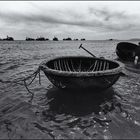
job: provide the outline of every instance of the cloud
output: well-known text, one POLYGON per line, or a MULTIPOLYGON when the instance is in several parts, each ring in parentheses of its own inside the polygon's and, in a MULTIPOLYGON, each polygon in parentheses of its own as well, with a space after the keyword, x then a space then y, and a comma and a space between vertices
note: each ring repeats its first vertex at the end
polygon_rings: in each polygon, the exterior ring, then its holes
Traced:
POLYGON ((90 14, 93 14, 98 17, 102 17, 105 21, 109 21, 112 17, 113 18, 119 19, 117 18, 121 19, 124 18, 122 19, 126 18, 124 19, 128 18, 128 14, 127 16, 125 11, 116 11, 110 10, 107 8, 106 7, 98 9, 97 8, 89 7, 89 9, 88 9, 90 14))
POLYGON ((8 13, 4 12, 0 12, 0 17, 3 22, 10 24, 15 24, 19 25, 20 24, 24 24, 28 26, 36 25, 37 24, 41 25, 46 24, 46 26, 50 24, 53 26, 65 25, 80 26, 86 28, 91 28, 89 29, 95 28, 95 29, 99 28, 103 28, 106 30, 112 30, 116 31, 129 29, 135 25, 135 24, 132 20, 132 16, 133 16, 134 19, 134 15, 129 15, 127 15, 125 11, 110 11, 110 10, 106 8, 100 9, 89 7, 87 12, 86 14, 88 15, 82 15, 75 13, 72 11, 57 11, 56 9, 55 13, 52 9, 52 11, 48 11, 48 13, 45 11, 40 12, 42 13, 31 13, 33 12, 27 13, 22 13, 12 12, 8 13), (127 20, 127 25, 126 23, 127 20))
MULTIPOLYGON (((39 25, 47 24, 47 25, 51 24, 53 28, 53 25, 69 25, 85 27, 92 27, 90 28, 98 27, 96 28, 101 27, 101 28, 104 27, 106 28, 107 26, 105 22, 104 24, 104 20, 102 21, 101 21, 97 19, 89 19, 89 20, 82 18, 84 19, 77 19, 77 16, 73 16, 73 17, 68 15, 62 16, 47 15, 39 14, 30 14, 14 13, 0 13, 1 20, 6 23, 10 24, 17 25, 23 24, 29 26, 40 24, 39 25), (65 16, 70 17, 66 19, 65 16)), ((111 27, 110 24, 109 26, 111 27)))
POLYGON ((6 28, 12 31, 12 29, 16 31, 19 31, 25 35, 25 31, 27 31, 27 33, 35 31, 34 32, 34 34, 41 33, 41 32, 45 34, 46 30, 50 36, 50 34, 64 34, 72 32, 77 33, 75 32, 79 32, 76 34, 84 33, 88 34, 97 33, 97 34, 122 32, 129 30, 129 31, 133 30, 134 31, 140 29, 139 25, 140 23, 140 18, 138 12, 134 13, 130 11, 128 7, 126 8, 118 9, 112 4, 109 6, 102 4, 99 5, 97 2, 88 2, 90 3, 82 2, 75 2, 77 3, 71 2, 70 3, 64 2, 56 2, 57 4, 46 2, 28 2, 30 3, 26 3, 22 6, 23 5, 19 3, 18 7, 17 9, 13 7, 14 3, 12 3, 12 6, 7 6, 0 8, 0 29, 4 28, 6 31, 6 28), (7 8, 10 7, 10 9, 7 8))
POLYGON ((89 7, 88 11, 90 12, 88 13, 96 17, 97 18, 101 19, 103 24, 104 28, 111 29, 109 30, 116 31, 125 30, 129 29, 129 30, 135 26, 136 26, 140 23, 136 23, 134 20, 136 17, 136 19, 140 17, 138 15, 128 14, 127 13, 127 12, 123 10, 124 11, 117 11, 108 9, 105 7, 101 9, 93 8, 94 7, 89 7))

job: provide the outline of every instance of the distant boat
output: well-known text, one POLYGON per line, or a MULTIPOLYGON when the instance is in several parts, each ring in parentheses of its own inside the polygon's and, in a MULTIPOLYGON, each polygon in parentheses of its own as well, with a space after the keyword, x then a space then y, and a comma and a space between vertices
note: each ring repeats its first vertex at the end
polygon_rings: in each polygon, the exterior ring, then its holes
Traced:
POLYGON ((67 38, 62 39, 65 41, 69 41, 73 40, 69 37, 67 38))
POLYGON ((74 41, 78 41, 78 39, 74 39, 74 41))
POLYGON ((111 39, 107 39, 107 41, 118 41, 118 39, 117 39, 109 38, 111 39))
POLYGON ((85 38, 82 38, 81 41, 85 41, 85 38))
POLYGON ((120 59, 126 61, 134 61, 136 55, 140 57, 140 46, 137 45, 132 43, 126 42, 120 42, 119 44, 118 42, 116 49, 116 53, 119 58, 120 59))
POLYGON ((47 40, 43 37, 39 37, 35 40, 40 41, 44 41, 47 40))
POLYGON ((54 36, 53 41, 58 41, 58 39, 59 38, 55 37, 54 36))
POLYGON ((26 38, 25 40, 28 41, 34 41, 36 39, 27 37, 26 38))
POLYGON ((14 38, 12 37, 6 36, 8 37, 1 40, 5 41, 14 41, 14 38))

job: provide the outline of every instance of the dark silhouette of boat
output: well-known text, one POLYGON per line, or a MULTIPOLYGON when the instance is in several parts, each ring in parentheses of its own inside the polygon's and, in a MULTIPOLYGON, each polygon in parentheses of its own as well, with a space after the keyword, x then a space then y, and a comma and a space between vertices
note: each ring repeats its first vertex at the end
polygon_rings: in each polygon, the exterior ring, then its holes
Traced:
POLYGON ((14 41, 14 38, 12 37, 6 36, 8 37, 1 40, 5 41, 14 41))
POLYGON ((67 56, 63 57, 59 57, 48 60, 41 65, 40 67, 41 69, 52 83, 57 87, 60 88, 68 88, 72 89, 83 88, 87 88, 104 89, 108 88, 114 84, 118 79, 120 76, 121 70, 121 66, 118 62, 101 58, 90 57, 80 56, 67 56))
POLYGON ((26 38, 25 40, 28 41, 34 41, 36 39, 27 37, 26 38))
POLYGON ((132 43, 126 42, 120 42, 119 44, 118 42, 116 49, 116 53, 119 58, 120 59, 126 61, 134 61, 135 57, 135 56, 139 56, 140 58, 140 46, 137 45, 132 43))
POLYGON ((78 39, 74 39, 74 41, 78 41, 78 39))
POLYGON ((39 37, 35 40, 40 41, 44 41, 47 40, 43 37, 39 37))
POLYGON ((67 38, 62 39, 65 41, 69 41, 73 40, 69 37, 67 38))
POLYGON ((55 37, 54 36, 53 41, 58 41, 58 39, 59 38, 55 37))
POLYGON ((85 38, 82 38, 81 41, 85 41, 85 38))

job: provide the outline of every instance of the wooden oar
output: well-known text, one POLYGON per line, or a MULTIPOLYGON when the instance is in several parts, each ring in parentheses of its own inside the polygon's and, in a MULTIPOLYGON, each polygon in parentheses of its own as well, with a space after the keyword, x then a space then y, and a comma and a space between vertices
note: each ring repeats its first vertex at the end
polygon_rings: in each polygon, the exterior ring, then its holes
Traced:
MULTIPOLYGON (((83 47, 82 44, 80 44, 79 49, 81 48, 87 52, 94 57, 97 57, 95 55, 83 47)), ((103 58, 105 57, 101 57, 99 58, 103 58)))
POLYGON ((82 46, 82 43, 79 47, 79 50, 81 48, 87 52, 94 57, 97 57, 94 55, 89 51, 82 46))
MULTIPOLYGON (((94 55, 89 51, 82 46, 82 44, 80 44, 79 49, 81 48, 87 52, 94 57, 97 57, 94 55)), ((126 76, 126 74, 122 72, 120 72, 120 76, 126 76)), ((105 57, 101 57, 99 58, 103 58, 105 57)))

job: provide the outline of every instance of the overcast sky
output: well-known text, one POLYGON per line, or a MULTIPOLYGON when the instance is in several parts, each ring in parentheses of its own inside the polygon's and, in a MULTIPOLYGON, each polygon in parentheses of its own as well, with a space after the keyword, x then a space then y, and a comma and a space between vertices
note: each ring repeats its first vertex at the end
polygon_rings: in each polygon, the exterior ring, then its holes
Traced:
POLYGON ((16 39, 25 39, 26 36, 35 38, 39 36, 43 36, 51 39, 55 36, 61 39, 66 37, 77 38, 85 38, 88 40, 116 38, 117 39, 121 39, 140 38, 140 1, 0 1, 0 38, 6 37, 7 35, 12 36, 16 39))

